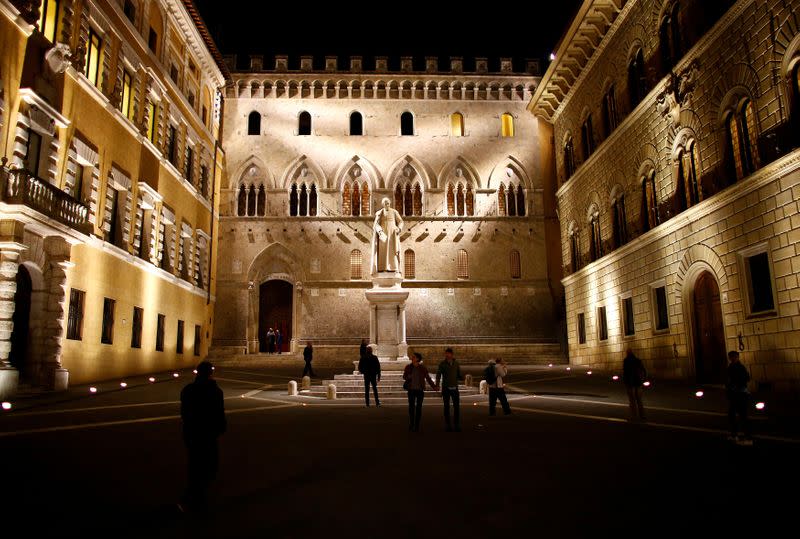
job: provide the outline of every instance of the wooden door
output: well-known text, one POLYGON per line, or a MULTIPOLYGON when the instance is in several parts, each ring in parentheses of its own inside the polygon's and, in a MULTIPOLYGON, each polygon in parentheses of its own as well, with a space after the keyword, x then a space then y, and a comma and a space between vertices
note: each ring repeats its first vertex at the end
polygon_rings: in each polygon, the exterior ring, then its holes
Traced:
POLYGON ((697 280, 694 291, 694 317, 695 325, 694 348, 695 370, 698 383, 714 384, 723 383, 725 379, 726 359, 726 350, 719 289, 715 279, 710 273, 704 272, 697 280))

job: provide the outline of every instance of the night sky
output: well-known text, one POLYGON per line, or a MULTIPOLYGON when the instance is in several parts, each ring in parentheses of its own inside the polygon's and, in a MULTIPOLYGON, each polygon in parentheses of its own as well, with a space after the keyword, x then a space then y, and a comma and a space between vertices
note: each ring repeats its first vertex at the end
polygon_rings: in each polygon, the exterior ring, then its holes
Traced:
MULTIPOLYGON (((266 67, 272 68, 274 54, 290 55, 290 69, 299 68, 299 55, 315 55, 315 68, 323 69, 325 55, 339 55, 341 69, 347 69, 349 55, 363 55, 366 70, 373 68, 372 56, 390 56, 390 69, 397 69, 399 56, 414 56, 415 69, 424 70, 424 56, 439 56, 442 68, 449 69, 448 56, 463 56, 466 70, 472 69, 471 57, 489 57, 491 71, 498 70, 498 57, 514 57, 516 70, 524 70, 524 58, 537 58, 544 61, 555 46, 582 2, 578 0, 561 0, 554 2, 483 2, 471 5, 455 2, 415 2, 410 9, 403 9, 401 2, 368 2, 330 3, 323 6, 296 1, 282 2, 277 10, 269 9, 276 3, 251 0, 240 2, 226 0, 194 0, 222 53, 239 55, 239 69, 247 66, 249 54, 264 54, 266 67), (491 5, 499 6, 494 12, 491 5)), ((542 62, 542 72, 547 64, 542 62)))

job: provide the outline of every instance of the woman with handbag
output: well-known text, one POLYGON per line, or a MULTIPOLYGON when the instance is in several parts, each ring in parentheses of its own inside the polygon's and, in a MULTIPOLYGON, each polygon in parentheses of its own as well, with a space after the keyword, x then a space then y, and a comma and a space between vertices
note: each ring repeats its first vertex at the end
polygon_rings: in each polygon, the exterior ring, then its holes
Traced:
POLYGON ((408 393, 409 417, 409 431, 418 432, 422 413, 422 406, 424 398, 425 382, 427 381, 431 388, 438 391, 438 388, 433 381, 426 367, 421 363, 422 359, 422 355, 416 352, 412 354, 411 363, 406 366, 403 373, 403 378, 405 381, 403 387, 408 393))

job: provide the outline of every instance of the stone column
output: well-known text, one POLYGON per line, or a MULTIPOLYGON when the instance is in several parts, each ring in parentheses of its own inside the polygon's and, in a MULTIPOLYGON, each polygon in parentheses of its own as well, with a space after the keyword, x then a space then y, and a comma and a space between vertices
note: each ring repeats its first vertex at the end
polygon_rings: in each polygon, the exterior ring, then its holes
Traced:
POLYGON ((66 271, 75 264, 69 261, 71 247, 62 237, 52 236, 44 239, 44 249, 48 256, 49 267, 44 274, 47 299, 44 309, 43 342, 42 372, 43 378, 43 385, 49 389, 57 391, 65 391, 68 387, 69 374, 67 370, 62 367, 61 360, 62 341, 64 337, 66 312, 68 298, 67 294, 66 271))
POLYGON ((0 245, 0 399, 5 399, 10 397, 16 392, 19 381, 19 372, 9 363, 9 356, 11 349, 11 338, 13 331, 13 317, 15 310, 16 279, 19 266, 20 253, 26 249, 24 245, 12 241, 8 242, 2 241, 0 245))
POLYGON ((376 321, 377 313, 376 315, 377 306, 370 305, 370 329, 369 344, 377 344, 376 337, 376 321))
POLYGON ((408 346, 406 338, 406 306, 404 302, 400 307, 400 321, 400 330, 399 332, 400 342, 398 346, 398 359, 408 360, 408 346))

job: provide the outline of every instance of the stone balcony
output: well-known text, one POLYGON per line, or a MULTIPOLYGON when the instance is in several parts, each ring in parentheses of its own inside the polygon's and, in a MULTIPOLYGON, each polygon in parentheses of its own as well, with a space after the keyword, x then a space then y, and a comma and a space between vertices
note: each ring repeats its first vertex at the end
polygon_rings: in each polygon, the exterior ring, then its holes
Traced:
POLYGON ((10 204, 20 204, 32 209, 47 217, 84 234, 90 234, 93 226, 89 220, 89 210, 88 206, 44 180, 23 169, 12 169, 2 166, 0 170, 0 201, 10 204))

